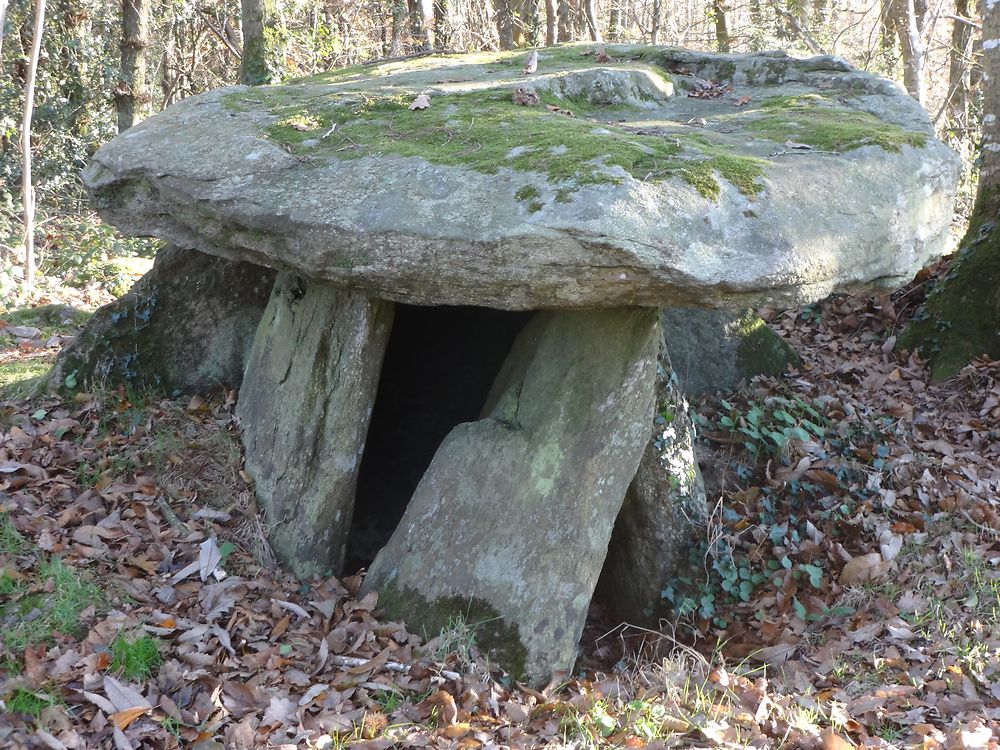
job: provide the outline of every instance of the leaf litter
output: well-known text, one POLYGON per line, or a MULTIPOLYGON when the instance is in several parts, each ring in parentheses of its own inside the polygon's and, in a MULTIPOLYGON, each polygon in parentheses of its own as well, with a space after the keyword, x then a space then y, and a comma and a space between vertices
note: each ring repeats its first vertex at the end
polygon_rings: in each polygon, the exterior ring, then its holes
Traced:
POLYGON ((702 397, 696 404, 713 518, 702 564, 713 576, 691 581, 698 600, 658 632, 615 623, 594 603, 575 675, 558 675, 541 691, 518 684, 485 660, 474 645, 474 624, 460 622, 429 641, 379 617, 376 595, 357 598, 361 576, 297 583, 273 565, 234 440, 233 392, 212 399, 142 400, 123 392, 80 394, 68 403, 46 398, 0 404, 0 619, 39 620, 68 578, 102 591, 70 611, 77 625, 34 634, 23 647, 0 638, 0 746, 7 748, 462 748, 615 747, 992 748, 1000 736, 1000 514, 1000 363, 977 360, 946 384, 932 385, 919 358, 894 351, 895 333, 923 293, 917 284, 892 295, 833 297, 807 310, 764 316, 802 357, 802 364, 782 377, 758 378, 735 393, 702 397), (111 669, 110 644, 126 631, 153 636, 160 645, 160 664, 146 680, 129 681, 111 669))

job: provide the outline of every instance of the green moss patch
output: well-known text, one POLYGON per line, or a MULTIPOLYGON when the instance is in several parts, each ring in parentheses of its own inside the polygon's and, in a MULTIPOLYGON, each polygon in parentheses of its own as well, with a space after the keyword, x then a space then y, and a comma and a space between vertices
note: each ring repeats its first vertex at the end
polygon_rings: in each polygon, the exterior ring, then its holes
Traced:
POLYGON ((801 360, 793 348, 779 335, 767 326, 765 321, 749 310, 742 319, 738 321, 739 339, 737 354, 737 363, 740 371, 751 376, 760 374, 777 375, 785 372, 789 364, 798 365, 801 360))
MULTIPOLYGON (((464 166, 489 175, 503 168, 544 174, 564 190, 592 184, 621 184, 621 169, 638 180, 654 182, 679 177, 710 199, 720 194, 716 172, 749 196, 763 189, 755 180, 764 173, 762 160, 739 156, 704 139, 642 134, 615 126, 553 112, 543 107, 524 107, 513 104, 508 90, 494 90, 434 97, 430 109, 409 111, 409 97, 307 92, 284 89, 254 94, 278 120, 267 128, 268 137, 302 156, 349 159, 384 153, 423 158, 434 164, 464 166), (309 131, 296 126, 307 116, 316 126, 309 131)), ((230 94, 225 101, 230 108, 243 109, 249 100, 242 94, 230 94)), ((572 102, 562 102, 563 109, 572 109, 572 102)))
POLYGON ((819 150, 843 152, 869 145, 878 146, 888 151, 898 152, 904 145, 919 148, 926 144, 927 135, 903 129, 866 112, 834 106, 826 99, 818 95, 776 96, 765 99, 758 108, 745 110, 737 117, 748 119, 743 126, 750 132, 777 142, 789 140, 811 146, 819 150))
POLYGON ((406 620, 413 632, 422 627, 424 636, 428 637, 451 630, 457 620, 465 623, 480 649, 517 679, 524 678, 527 650, 521 641, 517 625, 509 623, 488 602, 471 597, 442 597, 431 602, 412 589, 398 589, 388 585, 379 592, 379 607, 391 616, 406 620))
POLYGON ((899 349, 917 349, 929 361, 932 382, 939 382, 954 375, 975 358, 984 355, 993 359, 1000 358, 1000 338, 997 334, 1000 305, 1000 232, 996 225, 996 217, 1000 211, 1000 190, 992 190, 978 196, 969 227, 959 250, 946 276, 931 289, 922 307, 898 340, 899 349))

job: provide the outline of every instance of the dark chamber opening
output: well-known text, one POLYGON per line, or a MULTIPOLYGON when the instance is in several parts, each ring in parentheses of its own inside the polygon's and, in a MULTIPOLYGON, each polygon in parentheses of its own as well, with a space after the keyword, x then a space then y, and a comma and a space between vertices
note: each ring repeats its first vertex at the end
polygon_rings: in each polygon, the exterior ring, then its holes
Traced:
POLYGON ((443 439, 456 425, 477 419, 501 365, 531 314, 474 307, 421 307, 397 304, 359 473, 353 521, 347 547, 344 574, 352 574, 369 563, 393 533, 415 489, 443 439))

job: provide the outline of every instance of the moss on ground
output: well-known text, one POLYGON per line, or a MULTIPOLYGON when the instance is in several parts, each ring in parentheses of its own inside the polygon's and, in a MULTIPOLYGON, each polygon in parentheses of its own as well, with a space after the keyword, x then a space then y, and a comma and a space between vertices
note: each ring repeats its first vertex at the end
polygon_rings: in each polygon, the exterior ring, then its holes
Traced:
MULTIPOLYGON (((714 123, 725 124, 724 132, 697 131, 668 120, 642 127, 621 125, 615 115, 622 107, 600 107, 585 96, 562 97, 544 89, 538 93, 544 107, 516 106, 511 99, 511 83, 525 59, 525 50, 455 56, 430 56, 337 70, 300 80, 305 85, 263 88, 226 95, 222 102, 232 110, 264 109, 277 119, 265 129, 269 138, 301 157, 351 159, 382 153, 421 158, 438 165, 460 165, 490 175, 502 168, 544 174, 556 188, 558 201, 567 201, 581 185, 621 184, 625 173, 640 181, 657 182, 673 178, 685 181, 706 198, 717 199, 723 190, 719 180, 727 181, 748 197, 762 192, 767 160, 739 153, 741 145, 725 132, 745 132, 780 143, 791 140, 824 151, 846 151, 871 144, 890 151, 925 145, 927 135, 909 131, 866 112, 839 106, 832 99, 818 95, 772 96, 753 106, 710 117, 714 123), (478 90, 432 95, 431 107, 411 112, 408 107, 418 91, 429 86, 476 79, 484 70, 499 77, 478 90), (390 76, 424 70, 440 73, 441 81, 426 75, 390 78, 395 94, 359 90, 390 76)), ((593 46, 570 45, 540 50, 547 74, 594 68, 593 46)), ((667 61, 661 48, 632 49, 609 47, 609 68, 626 61, 629 67, 646 66, 665 78, 667 61)), ((541 197, 519 198, 533 213, 544 206, 541 197)), ((718 74, 733 77, 736 64, 722 60, 718 74)), ((788 60, 777 60, 783 71, 788 60)))
MULTIPOLYGON (((494 90, 437 97, 429 110, 409 111, 407 97, 286 90, 253 93, 278 120, 267 128, 269 138, 306 157, 333 156, 346 160, 381 153, 423 158, 434 164, 463 166, 491 175, 501 167, 544 174, 564 191, 592 184, 621 184, 621 170, 642 181, 655 182, 675 177, 685 181, 707 198, 716 198, 721 192, 716 173, 750 196, 763 188, 755 181, 764 173, 762 160, 732 154, 720 145, 679 133, 676 138, 639 134, 614 126, 552 112, 545 108, 514 105, 507 90, 494 90), (316 127, 302 130, 306 117, 316 127)), ((248 101, 243 93, 227 95, 226 106, 242 110, 248 101)), ((562 108, 571 110, 575 104, 563 100, 562 108)))
POLYGON ((516 679, 524 679, 527 650, 521 641, 517 625, 509 623, 486 601, 472 597, 441 597, 431 602, 412 589, 401 589, 388 585, 379 591, 379 607, 392 617, 406 620, 411 629, 422 628, 424 637, 430 638, 450 628, 457 620, 466 623, 473 632, 477 646, 492 660, 501 665, 516 679))
POLYGON ((777 142, 791 140, 825 151, 847 151, 869 145, 878 146, 888 151, 898 152, 904 145, 919 148, 925 146, 927 138, 925 134, 906 130, 866 112, 835 106, 825 98, 817 95, 777 96, 766 98, 758 108, 746 110, 739 115, 739 119, 749 118, 744 127, 750 132, 777 142))
POLYGON ((0 401, 27 398, 39 391, 52 365, 54 357, 50 356, 13 359, 5 361, 0 360, 0 401))

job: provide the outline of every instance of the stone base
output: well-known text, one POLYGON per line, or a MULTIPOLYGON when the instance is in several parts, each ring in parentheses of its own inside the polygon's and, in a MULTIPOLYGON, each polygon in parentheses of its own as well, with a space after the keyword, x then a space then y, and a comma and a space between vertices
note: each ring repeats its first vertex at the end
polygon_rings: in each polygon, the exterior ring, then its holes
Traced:
POLYGON ((539 312, 520 334, 493 387, 481 420, 457 426, 442 443, 388 545, 380 552, 366 578, 363 591, 379 590, 380 604, 390 617, 404 619, 412 630, 434 636, 451 618, 462 617, 475 628, 477 642, 516 677, 544 683, 553 671, 572 669, 587 610, 603 563, 614 520, 649 438, 649 415, 652 411, 660 317, 657 310, 632 308, 594 312, 539 312))
POLYGON ((242 262, 231 261, 191 250, 168 247, 158 253, 152 269, 120 299, 97 310, 73 344, 62 351, 49 378, 49 390, 64 393, 123 384, 140 389, 154 388, 170 394, 207 391, 223 386, 238 388, 243 380, 244 368, 254 334, 269 297, 275 274, 272 270, 242 262))
POLYGON ((662 351, 656 391, 657 402, 651 439, 646 448, 615 525, 599 586, 599 596, 621 620, 633 624, 656 628, 662 618, 669 616, 669 602, 664 598, 663 591, 691 565, 690 552, 699 534, 703 534, 708 515, 705 489, 694 448, 695 433, 687 400, 672 377, 669 360, 662 351))
POLYGON ((670 308, 662 312, 664 337, 676 375, 685 394, 693 397, 710 390, 731 390, 756 375, 778 375, 784 373, 789 365, 796 365, 801 361, 790 345, 776 333, 752 310, 707 309, 703 308, 670 308))
POLYGON ((306 282, 288 274, 280 274, 255 338, 237 411, 242 424, 247 471, 254 480, 257 499, 265 514, 269 542, 283 565, 300 578, 340 573, 353 511, 356 481, 392 318, 392 303, 341 290, 319 282, 306 282))

